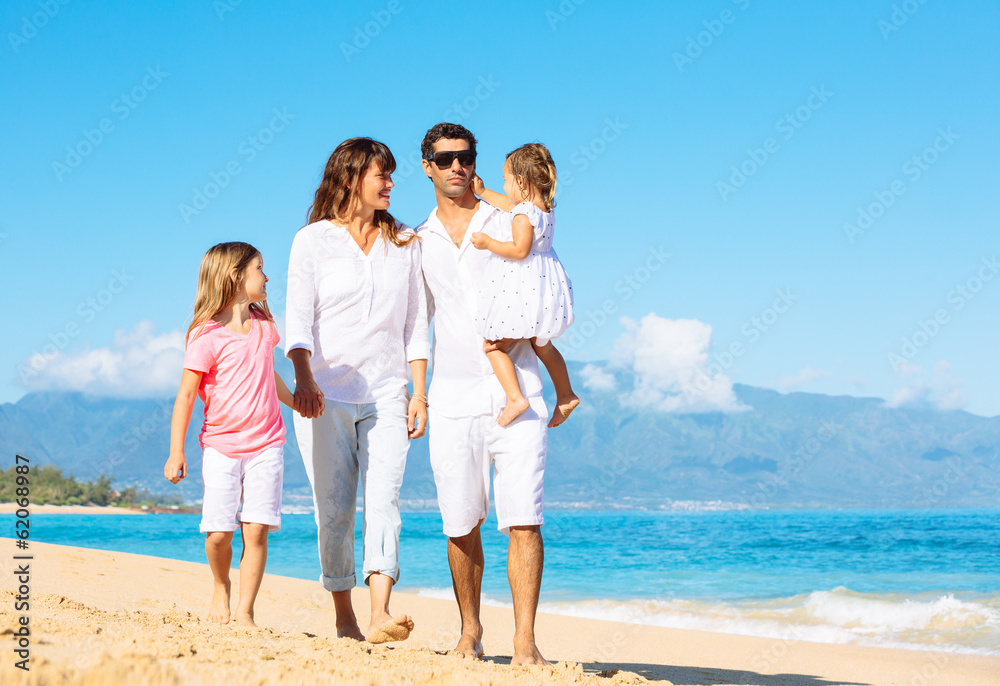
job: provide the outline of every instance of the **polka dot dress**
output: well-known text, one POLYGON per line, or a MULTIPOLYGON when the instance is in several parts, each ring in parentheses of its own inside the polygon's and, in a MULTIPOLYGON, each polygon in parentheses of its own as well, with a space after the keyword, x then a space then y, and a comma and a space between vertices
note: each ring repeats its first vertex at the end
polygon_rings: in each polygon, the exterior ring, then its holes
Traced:
POLYGON ((491 255, 480 285, 479 298, 475 324, 477 333, 487 340, 507 338, 518 339, 539 338, 541 343, 559 336, 566 331, 573 322, 573 297, 572 284, 552 247, 554 231, 554 212, 544 212, 531 203, 527 202, 518 205, 504 215, 497 241, 512 241, 512 222, 517 213, 526 215, 535 229, 531 253, 524 260, 513 260, 491 255))

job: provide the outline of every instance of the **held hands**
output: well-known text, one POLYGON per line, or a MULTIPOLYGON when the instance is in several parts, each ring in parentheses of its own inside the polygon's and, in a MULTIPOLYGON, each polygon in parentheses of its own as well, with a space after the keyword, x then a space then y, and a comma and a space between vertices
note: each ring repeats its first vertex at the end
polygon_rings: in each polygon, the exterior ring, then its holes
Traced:
POLYGON ((164 475, 167 480, 174 484, 178 483, 187 476, 187 466, 186 459, 183 453, 177 454, 171 453, 164 467, 164 475))
POLYGON ((312 419, 323 415, 325 407, 325 402, 323 394, 312 377, 305 379, 297 380, 293 397, 293 406, 295 411, 299 412, 302 417, 312 419))
POLYGON ((487 249, 492 239, 487 234, 479 232, 473 232, 470 238, 470 241, 475 248, 480 250, 487 249))
POLYGON ((420 438, 425 434, 427 425, 427 402, 425 397, 420 395, 415 394, 410 399, 408 405, 407 420, 408 438, 413 439, 420 438))

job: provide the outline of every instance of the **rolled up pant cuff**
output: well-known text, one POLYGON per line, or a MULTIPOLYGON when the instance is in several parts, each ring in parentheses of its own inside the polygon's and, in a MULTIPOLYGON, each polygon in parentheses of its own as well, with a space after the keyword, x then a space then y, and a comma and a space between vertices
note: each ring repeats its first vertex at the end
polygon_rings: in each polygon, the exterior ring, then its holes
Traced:
POLYGON ((339 578, 324 576, 320 576, 320 582, 327 591, 334 592, 338 592, 353 589, 356 585, 356 576, 352 573, 351 575, 339 578))
POLYGON ((366 585, 369 583, 369 577, 373 574, 378 573, 390 577, 394 583, 399 581, 400 573, 397 561, 393 559, 382 557, 384 558, 374 558, 364 563, 363 568, 363 573, 366 585))

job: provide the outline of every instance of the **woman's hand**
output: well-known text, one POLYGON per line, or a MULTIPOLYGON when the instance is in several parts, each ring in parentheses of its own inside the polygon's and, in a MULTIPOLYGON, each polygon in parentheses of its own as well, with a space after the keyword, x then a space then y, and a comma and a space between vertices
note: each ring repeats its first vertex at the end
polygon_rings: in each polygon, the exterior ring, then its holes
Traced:
POLYGON ((297 379, 293 398, 293 407, 303 417, 312 419, 322 415, 325 408, 325 403, 323 394, 313 378, 309 376, 301 380, 297 379))
POLYGON ((427 405, 426 400, 421 397, 415 395, 409 399, 408 410, 408 418, 407 425, 409 438, 412 439, 420 438, 425 434, 427 425, 427 405))

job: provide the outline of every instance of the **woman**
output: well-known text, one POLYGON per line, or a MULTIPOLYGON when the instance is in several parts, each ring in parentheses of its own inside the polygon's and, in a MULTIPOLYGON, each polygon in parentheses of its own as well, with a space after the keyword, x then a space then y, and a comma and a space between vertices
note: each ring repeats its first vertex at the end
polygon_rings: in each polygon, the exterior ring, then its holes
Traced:
POLYGON ((314 496, 323 586, 333 594, 338 635, 376 643, 406 639, 414 624, 406 615, 392 617, 389 611, 390 590, 399 577, 398 552, 400 521, 398 498, 410 438, 422 437, 426 428, 426 370, 429 354, 426 309, 418 238, 388 212, 395 160, 386 145, 368 138, 352 138, 341 143, 330 156, 311 208, 310 223, 298 231, 290 253, 287 294, 286 353, 295 366, 294 428, 314 496), (361 632, 351 604, 351 589, 356 585, 354 551, 355 502, 359 475, 363 493, 364 578, 371 595, 371 622, 365 633, 361 632), (413 394, 407 399, 407 361, 413 381, 413 394))

